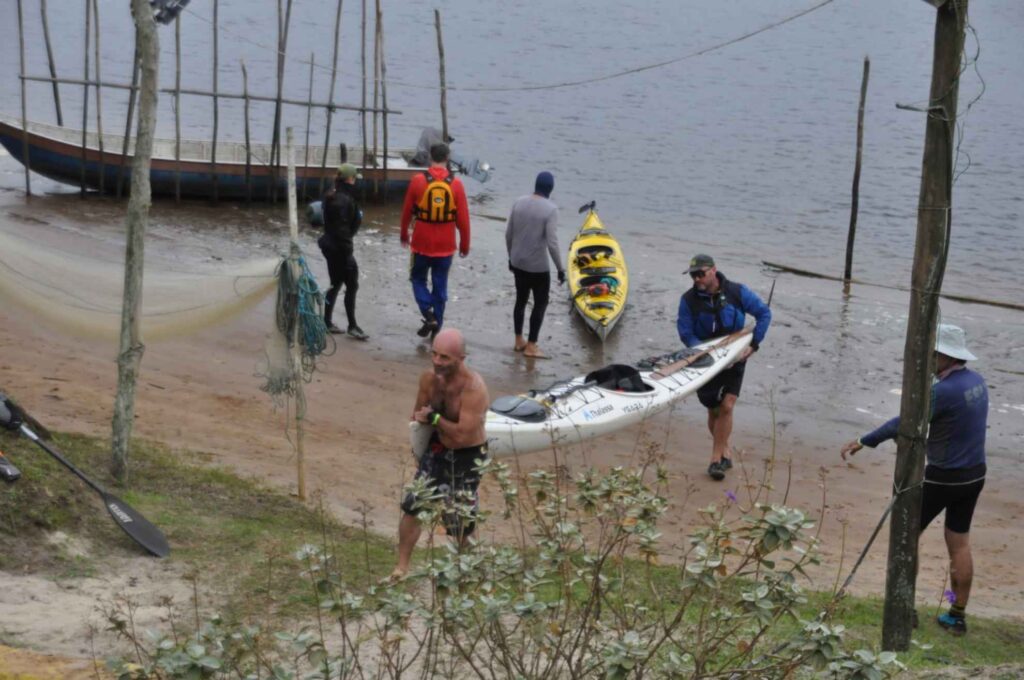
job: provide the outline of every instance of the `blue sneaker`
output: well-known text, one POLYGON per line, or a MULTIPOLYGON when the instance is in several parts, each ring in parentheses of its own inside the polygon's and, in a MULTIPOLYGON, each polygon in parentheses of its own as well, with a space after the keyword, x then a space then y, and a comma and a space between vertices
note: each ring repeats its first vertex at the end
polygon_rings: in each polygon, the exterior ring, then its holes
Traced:
POLYGON ((955 616, 950 613, 946 613, 937 617, 937 623, 942 627, 954 635, 959 636, 964 635, 967 631, 966 621, 964 617, 955 616))

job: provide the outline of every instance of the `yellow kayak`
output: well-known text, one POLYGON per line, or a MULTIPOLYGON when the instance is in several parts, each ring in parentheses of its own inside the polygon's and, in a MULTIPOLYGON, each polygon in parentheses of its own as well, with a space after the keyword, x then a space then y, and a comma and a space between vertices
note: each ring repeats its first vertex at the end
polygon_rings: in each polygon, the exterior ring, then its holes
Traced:
POLYGON ((625 307, 628 290, 628 273, 621 249, 617 241, 609 234, 595 211, 595 203, 591 202, 580 209, 581 213, 586 211, 587 215, 578 233, 570 245, 566 270, 570 293, 575 309, 603 342, 619 320, 625 307))

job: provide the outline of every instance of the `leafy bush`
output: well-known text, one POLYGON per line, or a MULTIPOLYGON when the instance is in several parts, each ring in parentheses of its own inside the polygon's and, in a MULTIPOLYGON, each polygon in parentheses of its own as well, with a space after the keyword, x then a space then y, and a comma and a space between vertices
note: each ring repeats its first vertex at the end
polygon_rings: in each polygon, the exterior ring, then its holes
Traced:
MULTIPOLYGON (((699 512, 703 521, 682 549, 673 578, 656 577, 652 570, 666 550, 657 527, 668 506, 663 470, 615 468, 602 475, 589 470, 570 482, 545 469, 531 473, 520 490, 503 463, 481 462, 482 472, 494 476, 503 496, 505 518, 518 518, 532 537, 532 546, 470 544, 462 550, 454 542, 428 552, 428 558, 404 580, 358 589, 327 546, 305 546, 297 555, 316 604, 308 625, 295 632, 265 630, 253 625, 227 626, 215 616, 186 638, 172 632, 141 637, 132 627, 129 604, 108 613, 113 628, 135 643, 136 659, 114 664, 119 678, 396 678, 400 676, 494 678, 790 678, 795 674, 878 680, 902 669, 894 654, 845 649, 842 626, 831 621, 832 606, 826 606, 814 620, 799 621, 798 608, 806 602, 800 583, 805 565, 816 562, 813 524, 800 509, 754 502, 743 510, 732 495, 722 507, 712 505, 699 512)), ((458 515, 468 519, 472 512, 470 498, 451 502, 419 482, 411 486, 424 522, 433 528, 458 515)))

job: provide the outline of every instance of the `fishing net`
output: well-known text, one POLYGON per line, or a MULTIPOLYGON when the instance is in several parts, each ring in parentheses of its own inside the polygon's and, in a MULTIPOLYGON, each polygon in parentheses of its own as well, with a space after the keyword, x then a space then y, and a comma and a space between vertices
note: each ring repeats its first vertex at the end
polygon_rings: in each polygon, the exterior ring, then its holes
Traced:
MULTIPOLYGON (((257 373, 265 380, 260 389, 267 393, 279 404, 287 399, 301 394, 298 389, 299 381, 309 382, 316 367, 316 358, 334 348, 333 339, 329 336, 324 319, 324 297, 298 246, 293 244, 290 257, 281 261, 276 270, 277 296, 274 331, 270 334, 265 347, 265 358, 257 373)), ((297 408, 304 413, 304 404, 298 403, 297 408)))
MULTIPOLYGON (((36 318, 69 333, 84 337, 115 339, 119 337, 124 283, 124 262, 101 261, 0 231, 0 300, 23 307, 36 318)), ((144 273, 141 327, 144 340, 151 340, 184 335, 234 317, 257 303, 275 287, 275 268, 281 258, 266 258, 237 264, 218 263, 215 268, 192 265, 193 271, 171 270, 172 265, 147 260, 144 273)))

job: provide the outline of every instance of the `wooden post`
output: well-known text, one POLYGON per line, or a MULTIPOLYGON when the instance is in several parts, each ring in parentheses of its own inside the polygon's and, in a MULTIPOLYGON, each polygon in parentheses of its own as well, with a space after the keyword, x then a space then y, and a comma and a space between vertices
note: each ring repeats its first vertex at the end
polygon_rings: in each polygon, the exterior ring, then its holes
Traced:
MULTIPOLYGON (((40 8, 44 41, 47 54, 48 64, 51 77, 55 79, 52 85, 58 127, 59 126, 63 127, 63 120, 58 83, 56 81, 57 75, 48 25, 47 0, 40 0, 40 8)), ((20 10, 20 4, 21 0, 19 0, 19 12, 20 10)))
POLYGON ((369 167, 367 157, 368 141, 366 119, 367 97, 366 45, 366 19, 367 9, 366 0, 362 0, 361 37, 361 73, 362 77, 361 100, 361 121, 362 143, 362 160, 361 164, 364 169, 369 167))
POLYGON ((325 190, 325 181, 327 157, 330 146, 330 139, 333 110, 333 102, 336 80, 339 43, 340 23, 343 0, 338 0, 334 32, 334 42, 332 62, 331 80, 328 98, 328 105, 326 119, 325 141, 324 141, 318 196, 322 196, 325 190))
POLYGON ((245 167, 246 199, 247 204, 252 202, 251 155, 250 130, 250 104, 248 95, 247 76, 247 70, 243 59, 241 66, 243 81, 244 111, 244 127, 246 158, 245 167))
MULTIPOLYGON (((380 66, 379 59, 380 55, 379 48, 380 27, 379 18, 379 0, 375 0, 374 21, 373 62, 373 89, 372 98, 374 111, 372 115, 372 144, 374 164, 376 168, 378 153, 378 115, 376 110, 379 106, 379 100, 380 66)), ((374 193, 377 194, 376 181, 375 183, 374 193)))
POLYGON ((128 109, 126 119, 124 137, 122 148, 122 154, 119 165, 118 174, 118 184, 116 194, 117 198, 121 198, 123 183, 123 173, 125 158, 128 154, 130 137, 137 93, 137 88, 140 72, 140 56, 138 44, 138 37, 136 34, 136 42, 133 60, 132 81, 129 96, 128 109))
POLYGON ((280 131, 282 108, 282 96, 288 34, 292 7, 292 0, 287 0, 287 8, 284 12, 284 17, 282 22, 282 9, 281 0, 278 0, 278 44, 277 95, 275 105, 275 111, 274 126, 271 153, 271 202, 277 202, 277 181, 279 176, 280 160, 280 131))
POLYGON ((445 59, 442 32, 440 13, 438 9, 434 9, 439 59, 440 99, 440 105, 442 121, 442 142, 447 143, 449 136, 448 129, 446 93, 445 59))
POLYGON ((128 451, 135 411, 135 389, 139 368, 144 350, 140 330, 145 236, 151 199, 150 167, 156 118, 159 47, 156 26, 148 0, 132 0, 141 75, 138 128, 132 166, 131 189, 126 218, 127 241, 119 355, 118 360, 118 385, 112 425, 112 451, 111 472, 119 481, 126 479, 128 451))
POLYGON ((309 148, 310 134, 310 130, 313 95, 313 85, 315 61, 315 53, 311 53, 310 60, 308 99, 304 154, 302 196, 304 204, 307 199, 307 188, 309 159, 310 146, 309 148))
POLYGON ((213 135, 211 149, 211 162, 212 198, 214 202, 218 202, 218 178, 216 164, 216 156, 219 120, 219 106, 217 93, 218 89, 219 52, 218 43, 218 20, 219 0, 213 0, 213 20, 212 24, 213 36, 213 70, 212 77, 213 99, 213 135))
POLYGON ((933 358, 939 295, 944 274, 950 233, 954 142, 958 91, 958 80, 968 6, 968 0, 948 0, 936 10, 933 70, 927 119, 907 333, 904 352, 904 371, 894 479, 895 499, 891 519, 882 638, 883 650, 904 651, 909 647, 915 598, 923 472, 931 401, 930 396, 934 363, 933 358))
POLYGON ((380 0, 377 0, 378 14, 378 24, 380 27, 379 43, 380 57, 381 79, 381 92, 383 152, 383 173, 384 197, 387 198, 388 190, 388 120, 387 116, 388 112, 386 78, 386 66, 384 44, 382 16, 382 12, 380 4, 380 0))
POLYGON ((180 107, 181 95, 181 13, 175 17, 175 90, 174 94, 175 110, 175 201, 180 203, 181 197, 181 111, 180 107))
POLYGON ((94 51, 95 64, 94 68, 96 83, 96 110, 99 162, 99 192, 102 196, 105 192, 105 172, 102 115, 102 92, 100 36, 99 11, 98 0, 92 0, 93 8, 93 17, 95 37, 94 51))
POLYGON ((86 160, 89 92, 89 55, 91 24, 91 10, 92 4, 91 0, 84 0, 85 4, 84 56, 83 60, 85 85, 83 91, 83 110, 81 140, 80 195, 84 198, 86 191, 86 160))
POLYGON ((23 29, 23 11, 22 0, 18 0, 17 5, 20 60, 20 84, 22 119, 22 153, 25 172, 25 181, 26 195, 31 196, 30 163, 30 152, 28 140, 28 130, 25 71, 25 45, 23 29))
POLYGON ((856 156, 852 190, 851 213, 848 234, 844 274, 844 281, 849 282, 852 277, 852 266, 854 242, 859 205, 859 184, 861 171, 865 103, 870 67, 870 60, 866 55, 864 59, 862 82, 860 94, 860 101, 858 111, 856 156))
MULTIPOLYGON (((305 501, 306 495, 304 460, 304 420, 306 408, 303 387, 301 337, 301 319, 295 318, 292 323, 294 335, 290 339, 292 366, 296 389, 296 410, 295 414, 296 434, 297 486, 298 499, 305 501)), ((292 269, 292 279, 297 282, 303 273, 299 260, 301 253, 298 242, 298 229, 295 167, 294 162, 293 129, 289 126, 286 130, 288 221, 289 219, 290 247, 289 265, 292 269)))

